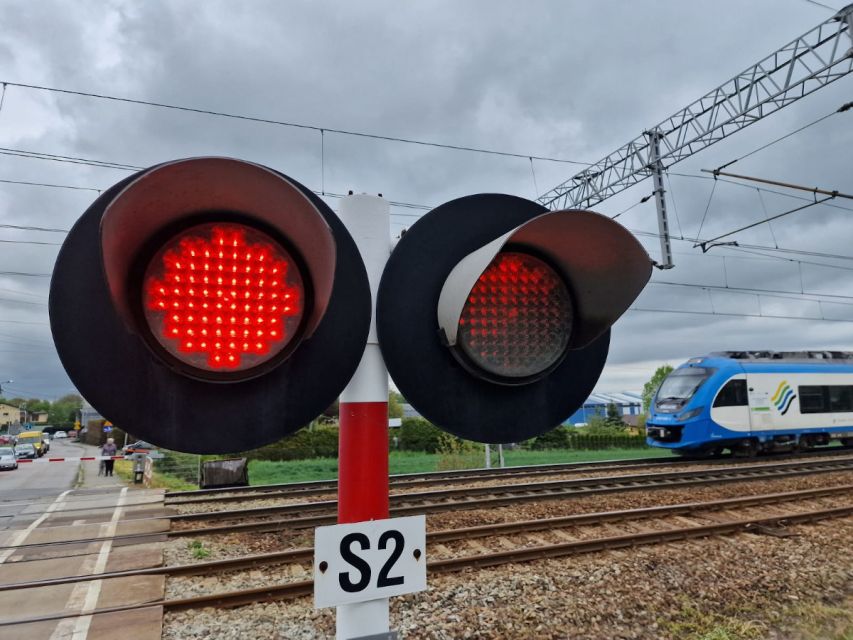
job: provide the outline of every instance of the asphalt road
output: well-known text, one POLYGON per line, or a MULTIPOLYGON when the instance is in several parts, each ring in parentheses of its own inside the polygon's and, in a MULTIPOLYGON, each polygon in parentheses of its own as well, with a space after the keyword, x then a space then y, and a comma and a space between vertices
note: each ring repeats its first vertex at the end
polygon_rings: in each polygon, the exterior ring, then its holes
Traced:
MULTIPOLYGON (((0 529, 4 529, 14 516, 30 502, 55 497, 60 493, 72 487, 77 477, 79 462, 40 462, 36 463, 21 463, 16 471, 0 471, 0 529)), ((76 457, 93 454, 82 445, 62 440, 51 443, 47 457, 76 457)))

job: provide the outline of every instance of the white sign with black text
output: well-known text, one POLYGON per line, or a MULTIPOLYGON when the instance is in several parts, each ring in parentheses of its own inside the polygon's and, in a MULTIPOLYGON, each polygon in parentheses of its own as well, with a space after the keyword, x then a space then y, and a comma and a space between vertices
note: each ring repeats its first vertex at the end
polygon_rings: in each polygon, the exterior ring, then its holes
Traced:
POLYGON ((315 607, 320 608, 362 602, 426 590, 426 548, 425 515, 407 517, 319 527, 315 531, 314 587, 315 607))

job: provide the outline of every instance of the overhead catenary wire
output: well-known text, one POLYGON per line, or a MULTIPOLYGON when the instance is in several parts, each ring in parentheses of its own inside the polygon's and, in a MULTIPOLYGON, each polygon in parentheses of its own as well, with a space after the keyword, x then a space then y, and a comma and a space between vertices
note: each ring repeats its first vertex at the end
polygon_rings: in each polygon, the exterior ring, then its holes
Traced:
POLYGON ((73 156, 69 156, 39 152, 5 147, 0 147, 0 155, 5 155, 33 159, 75 164, 128 171, 137 171, 145 168, 126 164, 107 161, 103 161, 73 156))
POLYGON ((705 284, 686 283, 656 280, 651 280, 649 284, 726 292, 745 295, 759 296, 804 302, 821 302, 838 305, 853 306, 853 302, 845 302, 833 300, 820 300, 816 297, 829 297, 853 301, 853 296, 838 294, 828 294, 812 292, 801 293, 794 291, 755 288, 705 284), (803 296, 814 296, 809 298, 803 296))
POLYGON ((720 175, 747 181, 773 185, 796 190, 806 191, 816 195, 818 194, 847 199, 853 199, 853 195, 844 193, 837 190, 831 190, 815 187, 811 187, 763 178, 730 173, 715 169, 714 170, 702 169, 701 172, 710 173, 716 177, 720 175))
POLYGON ((528 153, 515 153, 469 146, 447 144, 415 139, 321 126, 232 113, 209 109, 170 104, 156 101, 138 99, 31 84, 3 81, 4 85, 28 89, 138 105, 239 120, 292 128, 302 129, 384 141, 484 154, 525 159, 531 158, 542 161, 577 165, 586 167, 592 165, 592 163, 562 158, 544 156, 528 153))
MULTIPOLYGON (((703 180, 716 180, 716 182, 725 183, 748 189, 760 188, 763 192, 803 201, 811 201, 812 199, 794 194, 767 188, 759 187, 741 182, 720 177, 708 176, 695 174, 676 172, 671 172, 673 176, 703 180)), ((823 204, 823 206, 836 209, 853 212, 853 208, 844 206, 837 203, 828 202, 823 204)))
POLYGON ((849 110, 853 107, 853 102, 848 102, 837 109, 819 118, 769 142, 760 146, 755 149, 732 160, 719 166, 716 170, 721 170, 772 146, 809 128, 818 124, 839 113, 843 113, 849 110))
POLYGON ((708 240, 701 242, 693 246, 700 246, 704 252, 712 248, 713 244, 722 239, 741 232, 791 214, 805 210, 833 198, 833 196, 828 196, 822 200, 818 200, 790 209, 766 219, 755 222, 725 233, 708 240))
POLYGON ((93 191, 101 194, 101 189, 80 186, 46 183, 34 182, 17 180, 5 179, 0 179, 0 183, 42 187, 68 189, 72 190, 93 191))
POLYGON ((769 319, 796 320, 813 322, 817 321, 826 322, 830 322, 853 323, 853 319, 841 319, 807 316, 793 316, 774 314, 754 314, 716 311, 683 310, 637 307, 630 307, 627 311, 642 312, 682 314, 733 317, 739 317, 769 319))

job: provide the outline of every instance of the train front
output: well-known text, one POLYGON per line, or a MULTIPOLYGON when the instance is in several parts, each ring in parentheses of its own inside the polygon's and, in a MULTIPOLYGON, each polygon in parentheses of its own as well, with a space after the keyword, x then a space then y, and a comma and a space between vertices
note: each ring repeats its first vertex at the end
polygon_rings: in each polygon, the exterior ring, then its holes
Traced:
POLYGON ((646 425, 647 443, 651 446, 671 449, 679 453, 690 454, 702 454, 708 445, 708 436, 710 429, 709 397, 714 394, 707 389, 707 382, 717 370, 705 365, 705 358, 694 358, 670 373, 661 385, 651 402, 646 425))

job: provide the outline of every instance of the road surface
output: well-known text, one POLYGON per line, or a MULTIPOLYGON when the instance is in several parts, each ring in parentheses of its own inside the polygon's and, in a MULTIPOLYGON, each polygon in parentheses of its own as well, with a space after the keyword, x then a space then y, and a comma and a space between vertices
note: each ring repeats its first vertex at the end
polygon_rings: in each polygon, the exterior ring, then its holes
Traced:
MULTIPOLYGON (((37 463, 20 463, 18 469, 13 471, 0 471, 0 530, 5 529, 12 518, 30 503, 54 498, 60 493, 72 487, 77 478, 79 462, 41 462, 37 463)), ((96 455, 96 449, 65 440, 52 441, 47 457, 78 457, 82 455, 96 455)))

